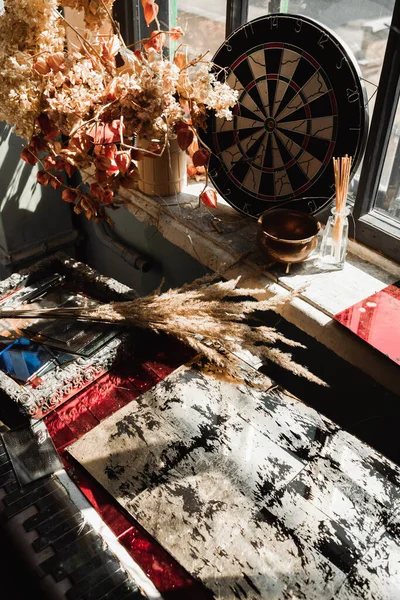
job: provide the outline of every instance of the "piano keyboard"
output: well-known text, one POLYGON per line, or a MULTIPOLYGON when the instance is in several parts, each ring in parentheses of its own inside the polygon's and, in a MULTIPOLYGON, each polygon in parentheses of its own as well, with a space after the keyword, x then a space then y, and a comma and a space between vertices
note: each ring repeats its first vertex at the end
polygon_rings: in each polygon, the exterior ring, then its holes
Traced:
POLYGON ((46 597, 52 599, 83 600, 142 600, 146 598, 153 600, 162 598, 151 583, 135 564, 94 510, 86 501, 64 470, 40 479, 22 487, 18 484, 4 446, 0 438, 0 522, 3 529, 8 533, 21 557, 32 571, 46 597), (140 581, 140 590, 136 581, 140 581))

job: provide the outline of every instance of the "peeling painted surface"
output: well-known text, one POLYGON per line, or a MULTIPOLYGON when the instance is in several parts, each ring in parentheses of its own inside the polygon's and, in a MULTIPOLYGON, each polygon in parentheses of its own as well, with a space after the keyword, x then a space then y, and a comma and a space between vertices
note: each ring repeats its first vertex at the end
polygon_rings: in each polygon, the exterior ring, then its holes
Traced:
POLYGON ((400 523, 397 516, 400 506, 400 471, 398 467, 309 407, 284 393, 260 389, 260 375, 254 385, 235 385, 203 373, 194 365, 180 368, 152 389, 110 417, 70 447, 71 453, 164 548, 221 600, 296 600, 367 599, 398 600, 400 587, 400 523))

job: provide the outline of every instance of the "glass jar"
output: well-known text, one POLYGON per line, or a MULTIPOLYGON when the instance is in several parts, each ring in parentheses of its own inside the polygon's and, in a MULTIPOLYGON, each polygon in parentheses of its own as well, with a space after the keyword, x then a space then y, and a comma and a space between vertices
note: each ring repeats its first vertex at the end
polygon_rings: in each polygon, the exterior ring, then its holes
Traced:
POLYGON ((323 234, 320 251, 319 263, 322 268, 330 268, 343 269, 347 252, 348 234, 349 229, 348 216, 350 213, 350 209, 347 205, 342 213, 336 212, 336 208, 332 208, 323 234))

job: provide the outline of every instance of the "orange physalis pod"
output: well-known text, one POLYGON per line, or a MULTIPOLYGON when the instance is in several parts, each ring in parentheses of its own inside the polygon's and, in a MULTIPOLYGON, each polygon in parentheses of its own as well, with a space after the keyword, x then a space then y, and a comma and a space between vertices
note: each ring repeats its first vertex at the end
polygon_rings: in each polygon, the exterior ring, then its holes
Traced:
POLYGON ((38 182, 38 183, 44 186, 47 186, 49 182, 51 176, 43 170, 37 171, 36 178, 38 182))
POLYGON ((111 166, 111 161, 108 157, 104 156, 99 156, 94 159, 94 164, 97 170, 103 171, 107 171, 111 166))
POLYGON ((30 165, 33 166, 38 162, 38 160, 30 150, 27 147, 22 150, 20 154, 20 158, 30 165))
POLYGON ((38 136, 34 136, 31 140, 29 144, 29 149, 34 153, 38 153, 38 152, 46 150, 47 146, 45 141, 41 140, 38 136))
POLYGON ((159 31, 152 31, 149 40, 143 44, 144 47, 146 51, 150 51, 148 50, 153 49, 157 52, 160 53, 162 50, 163 46, 165 43, 165 34, 159 31))
POLYGON ((33 69, 38 73, 41 75, 45 75, 49 73, 51 69, 46 60, 43 56, 39 56, 35 61, 33 65, 33 69))
POLYGON ((183 150, 185 150, 190 146, 193 141, 194 135, 192 130, 186 127, 187 128, 182 128, 178 131, 177 135, 177 139, 179 147, 183 150))
POLYGON ((104 170, 96 169, 95 173, 96 179, 99 183, 104 183, 106 182, 108 178, 106 170, 104 170))
POLYGON ((73 145, 82 153, 86 153, 92 148, 93 144, 90 138, 86 133, 82 132, 78 132, 78 134, 73 137, 72 140, 73 145))
POLYGON ((131 159, 130 152, 128 151, 119 151, 115 156, 115 162, 120 172, 120 173, 125 174, 127 171, 131 163, 131 159))
POLYGON ((49 155, 43 161, 43 165, 46 170, 50 170, 54 167, 56 166, 56 161, 54 157, 49 155))
POLYGON ((192 157, 193 164, 197 167, 201 166, 205 166, 208 162, 210 154, 206 149, 202 148, 201 148, 195 152, 192 157))
POLYGON ((63 201, 70 203, 74 203, 77 197, 77 193, 74 191, 70 189, 64 189, 61 196, 63 201))
POLYGON ((154 21, 158 14, 159 8, 159 6, 153 1, 155 0, 147 0, 144 6, 144 16, 147 26, 148 26, 154 21))
POLYGON ((190 177, 195 177, 195 176, 197 172, 196 168, 193 164, 189 164, 187 167, 187 175, 190 177))
POLYGON ((179 40, 184 34, 184 33, 181 27, 177 26, 178 27, 172 27, 170 31, 170 36, 172 40, 179 40))
POLYGON ((102 147, 102 150, 101 154, 111 159, 112 160, 114 159, 117 152, 117 146, 113 143, 109 144, 102 147))
POLYGON ((186 53, 182 52, 176 52, 175 56, 174 57, 174 63, 180 70, 187 66, 187 58, 186 53))
POLYGON ((200 195, 200 199, 203 204, 208 207, 215 208, 217 207, 217 194, 215 190, 211 188, 206 188, 200 195))
POLYGON ((104 192, 102 199, 102 202, 105 204, 109 204, 113 202, 114 198, 114 193, 112 190, 108 189, 107 188, 104 192))
POLYGON ((104 192, 104 190, 102 186, 98 183, 95 182, 90 184, 90 195, 97 199, 102 200, 104 192))
POLYGON ((62 183, 58 177, 54 176, 50 176, 49 181, 49 182, 51 186, 55 190, 59 189, 61 187, 62 183))
POLYGON ((55 53, 50 55, 47 59, 47 63, 50 68, 55 72, 56 72, 60 71, 63 67, 65 62, 65 57, 63 52, 57 52, 55 53))

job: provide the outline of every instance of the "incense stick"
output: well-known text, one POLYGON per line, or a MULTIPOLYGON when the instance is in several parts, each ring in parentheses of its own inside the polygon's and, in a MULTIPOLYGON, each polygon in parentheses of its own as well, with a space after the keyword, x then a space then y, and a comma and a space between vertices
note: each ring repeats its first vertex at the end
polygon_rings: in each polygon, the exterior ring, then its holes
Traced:
POLYGON ((348 190, 352 161, 352 157, 348 157, 347 153, 344 157, 338 158, 333 158, 335 185, 335 201, 336 215, 334 225, 332 240, 332 252, 337 262, 340 262, 340 257, 342 240, 343 226, 343 219, 345 215, 346 202, 348 190))

